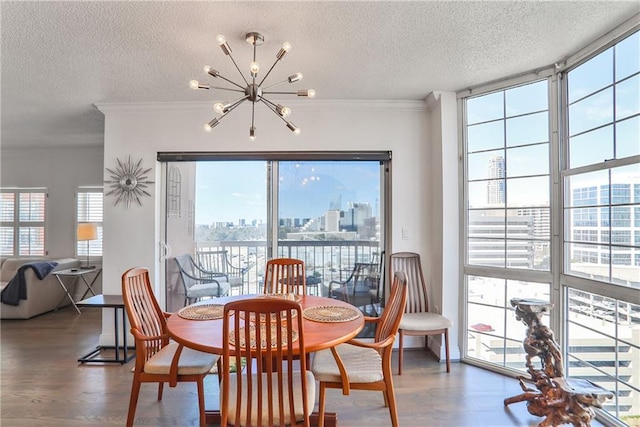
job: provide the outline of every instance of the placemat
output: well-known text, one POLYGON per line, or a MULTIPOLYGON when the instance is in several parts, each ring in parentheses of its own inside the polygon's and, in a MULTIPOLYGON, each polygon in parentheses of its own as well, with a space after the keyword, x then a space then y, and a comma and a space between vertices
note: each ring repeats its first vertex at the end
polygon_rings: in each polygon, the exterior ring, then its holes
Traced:
MULTIPOLYGON (((253 323, 249 325, 250 331, 249 331, 251 343, 250 344, 251 348, 256 348, 256 327, 253 323)), ((273 325, 271 331, 272 348, 278 347, 277 338, 277 330, 273 325)), ((260 325, 262 341, 261 347, 266 347, 267 344, 266 339, 266 325, 260 325)), ((246 348, 245 337, 245 327, 240 327, 240 347, 246 348)), ((283 341, 281 345, 287 345, 287 327, 281 327, 283 341)), ((235 334, 233 330, 229 334, 229 340, 230 344, 235 345, 235 334)), ((294 330, 292 332, 292 336, 294 343, 298 338, 298 331, 294 330)))
POLYGON ((303 311, 303 315, 306 319, 319 322, 345 322, 357 319, 362 315, 360 311, 354 308, 339 306, 318 306, 308 308, 303 311))
POLYGON ((224 309, 224 305, 220 304, 205 304, 201 305, 194 305, 185 307, 179 310, 177 314, 181 317, 186 319, 193 320, 212 320, 219 319, 223 317, 224 309))

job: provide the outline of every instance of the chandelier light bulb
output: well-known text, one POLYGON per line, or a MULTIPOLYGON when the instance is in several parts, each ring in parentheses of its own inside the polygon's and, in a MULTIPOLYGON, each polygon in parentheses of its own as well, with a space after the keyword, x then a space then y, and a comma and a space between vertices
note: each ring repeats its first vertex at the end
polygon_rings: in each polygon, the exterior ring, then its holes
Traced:
POLYGON ((205 66, 204 69, 205 72, 213 77, 218 77, 219 73, 218 71, 209 66, 205 66))
POLYGON ((215 112, 222 114, 224 109, 224 104, 222 103, 215 103, 213 108, 215 112))
POLYGON ((215 118, 203 126, 206 132, 211 132, 211 131, 219 122, 220 121, 216 118, 215 118))
POLYGON ((282 46, 282 49, 287 52, 289 52, 291 50, 292 46, 290 42, 284 42, 282 46))
POLYGON ((286 122, 286 125, 293 133, 297 135, 300 134, 300 130, 296 125, 291 122, 286 122))
POLYGON ((302 80, 303 76, 303 74, 299 72, 296 73, 288 77, 288 81, 289 83, 293 83, 297 81, 302 80))
POLYGON ((250 66, 251 75, 254 77, 258 74, 260 67, 258 63, 254 61, 254 62, 251 63, 250 66))
POLYGON ((287 42, 284 42, 280 50, 277 52, 276 57, 277 60, 280 60, 288 53, 292 46, 291 43, 287 42))
POLYGON ((218 35, 216 38, 216 40, 219 45, 223 45, 226 41, 226 39, 224 35, 218 35))
POLYGON ((290 115, 291 113, 291 109, 288 107, 283 106, 279 104, 276 106, 276 110, 281 117, 286 117, 290 115))
POLYGON ((312 98, 315 97, 316 93, 315 90, 311 89, 307 89, 309 90, 301 90, 297 91, 297 95, 300 96, 312 98))
POLYGON ((255 133, 256 129, 256 128, 252 126, 250 129, 250 134, 249 136, 250 140, 254 141, 256 137, 255 133))
POLYGON ((208 90, 210 88, 208 84, 200 83, 196 80, 192 80, 191 79, 190 84, 191 89, 196 89, 194 90, 200 89, 204 89, 208 90))

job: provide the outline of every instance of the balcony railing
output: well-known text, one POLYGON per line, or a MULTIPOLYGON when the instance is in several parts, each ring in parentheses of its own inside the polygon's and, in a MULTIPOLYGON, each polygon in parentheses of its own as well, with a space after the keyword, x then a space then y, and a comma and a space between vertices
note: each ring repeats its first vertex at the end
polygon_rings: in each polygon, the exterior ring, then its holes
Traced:
MULTIPOLYGON (((379 241, 357 240, 333 240, 329 241, 279 240, 277 251, 274 257, 298 258, 304 261, 307 275, 317 278, 324 287, 332 280, 345 280, 353 268, 356 262, 365 262, 374 263, 378 262, 381 250, 379 241)), ((267 241, 207 241, 205 242, 196 242, 196 252, 222 250, 227 250, 229 260, 232 265, 239 267, 251 266, 245 277, 245 293, 258 293, 262 286, 267 258, 267 241)))

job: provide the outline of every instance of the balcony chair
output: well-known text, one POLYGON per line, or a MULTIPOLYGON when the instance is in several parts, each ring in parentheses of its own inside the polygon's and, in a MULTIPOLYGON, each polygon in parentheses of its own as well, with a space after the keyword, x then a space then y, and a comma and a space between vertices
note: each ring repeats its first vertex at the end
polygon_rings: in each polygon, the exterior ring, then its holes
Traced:
POLYGON ((402 374, 403 352, 403 338, 405 334, 425 337, 425 345, 428 349, 428 335, 444 335, 444 340, 446 355, 446 371, 450 373, 450 360, 448 328, 453 326, 452 321, 444 316, 429 311, 428 296, 419 254, 410 252, 400 252, 390 255, 390 275, 397 271, 403 271, 407 275, 408 283, 408 296, 405 311, 399 329, 399 339, 398 346, 399 350, 398 375, 402 374))
POLYGON ((398 426, 398 416, 392 377, 391 363, 393 344, 398 329, 405 305, 407 293, 406 276, 401 272, 397 272, 394 277, 389 299, 381 317, 365 317, 365 321, 374 323, 376 327, 375 339, 373 343, 359 341, 355 339, 327 350, 322 350, 315 353, 312 365, 312 371, 320 386, 319 397, 319 426, 324 424, 326 389, 331 388, 342 389, 344 395, 348 395, 351 389, 358 390, 377 390, 383 392, 384 403, 389 409, 392 426, 398 426))
POLYGON ((338 280, 329 281, 328 292, 329 297, 339 299, 360 308, 363 312, 366 311, 366 307, 372 303, 372 296, 370 292, 374 289, 377 291, 380 277, 378 263, 376 261, 367 263, 361 262, 356 262, 348 278, 344 281, 338 280))
POLYGON ((315 403, 315 380, 313 374, 307 370, 303 328, 303 318, 300 304, 294 301, 279 299, 250 298, 227 303, 224 310, 223 337, 229 337, 224 340, 222 357, 223 363, 220 390, 221 426, 300 426, 309 426, 309 417, 315 403), (230 373, 230 363, 233 359, 238 367, 243 357, 247 362, 245 368, 239 372, 230 373), (261 319, 258 326, 253 319, 261 319))
POLYGON ((235 266, 230 262, 227 250, 197 250, 196 253, 197 262, 200 269, 217 275, 225 277, 225 282, 229 283, 232 294, 234 289, 239 289, 239 294, 244 294, 245 274, 254 266, 250 263, 244 267, 235 266))
POLYGON ((193 301, 196 301, 204 297, 218 297, 227 295, 230 289, 230 285, 226 280, 226 276, 217 274, 201 269, 193 260, 193 258, 188 254, 175 257, 184 287, 185 297, 185 306, 193 301))
POLYGON ((276 258, 267 261, 263 293, 292 293, 302 295, 307 294, 305 266, 304 261, 291 258, 276 258))
POLYGON ((133 379, 126 427, 131 427, 133 424, 141 383, 146 382, 158 382, 158 400, 162 399, 164 382, 173 387, 179 382, 197 382, 201 427, 205 426, 204 391, 204 378, 219 360, 219 356, 190 349, 170 341, 166 326, 166 320, 171 314, 162 311, 152 291, 148 269, 144 268, 131 268, 122 275, 122 295, 134 338, 136 354, 133 379))

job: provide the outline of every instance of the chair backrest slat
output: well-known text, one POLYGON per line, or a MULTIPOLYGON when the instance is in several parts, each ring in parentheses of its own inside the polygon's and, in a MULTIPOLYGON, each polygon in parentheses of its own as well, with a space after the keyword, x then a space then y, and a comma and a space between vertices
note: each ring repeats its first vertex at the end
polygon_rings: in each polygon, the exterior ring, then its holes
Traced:
POLYGON ((168 334, 166 328, 166 320, 152 291, 148 268, 133 268, 126 271, 122 277, 122 294, 130 325, 132 330, 136 330, 142 335, 148 337, 159 337, 154 340, 136 342, 136 364, 142 364, 168 343, 168 334))
POLYGON ((263 289, 263 293, 292 293, 301 295, 307 293, 306 284, 306 278, 305 265, 302 260, 290 258, 276 258, 268 261, 266 268, 264 285, 263 289))
POLYGON ((228 337, 223 343, 223 368, 221 389, 222 397, 221 407, 226 407, 227 411, 222 412, 221 425, 227 425, 231 421, 240 426, 240 420, 245 420, 245 425, 262 426, 284 425, 284 420, 293 420, 296 425, 296 410, 304 412, 304 423, 308 425, 308 406, 306 389, 315 385, 306 383, 306 354, 304 350, 304 339, 302 313, 300 303, 278 298, 255 297, 226 303, 224 311, 223 337, 228 337), (246 360, 246 366, 235 373, 230 372, 230 360, 235 360, 237 368, 242 366, 242 361, 246 360), (231 393, 235 393, 236 407, 229 407, 231 400, 231 393), (235 376, 236 389, 230 389, 231 376, 235 376), (301 401, 303 408, 296 408, 296 404, 301 401))
MULTIPOLYGON (((388 337, 395 336, 398 331, 404 309, 407 299, 407 279, 405 273, 401 271, 395 271, 390 294, 375 334, 375 342, 385 341, 388 337)), ((392 345, 387 347, 391 349, 392 345)))
POLYGON ((392 278, 395 272, 400 271, 406 273, 407 283, 407 300, 405 309, 405 313, 428 312, 429 310, 427 287, 425 282, 419 254, 411 252, 399 252, 392 254, 389 258, 389 272, 392 278))

